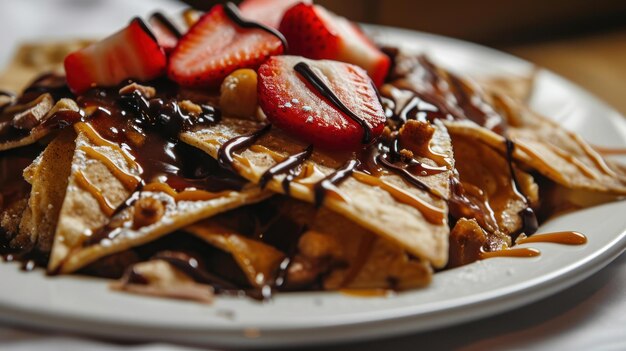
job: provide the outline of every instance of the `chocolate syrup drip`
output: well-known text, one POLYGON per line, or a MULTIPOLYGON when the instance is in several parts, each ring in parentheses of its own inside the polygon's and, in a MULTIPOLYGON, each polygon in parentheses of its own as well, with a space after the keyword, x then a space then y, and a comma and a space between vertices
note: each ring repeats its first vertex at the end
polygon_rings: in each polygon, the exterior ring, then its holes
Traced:
POLYGON ((328 99, 334 106, 345 114, 354 121, 360 125, 364 132, 362 143, 365 144, 369 144, 372 140, 372 130, 368 123, 348 108, 339 98, 313 70, 304 62, 299 62, 294 66, 294 70, 302 75, 320 94, 328 99))
MULTIPOLYGON (((279 290, 284 287, 288 285, 288 279, 287 279, 289 268, 291 265, 298 250, 298 244, 300 237, 309 229, 305 226, 301 226, 297 231, 294 236, 290 242, 291 244, 287 251, 287 255, 281 262, 279 265, 273 281, 270 285, 271 289, 269 289, 270 294, 274 290, 279 290)), ((271 296, 266 296, 266 298, 270 298, 271 296)))
MULTIPOLYGON (((391 170, 400 176, 413 185, 422 190, 429 192, 431 192, 430 188, 420 180, 408 171, 406 167, 408 165, 399 166, 392 163, 388 161, 386 155, 378 155, 376 159, 378 163, 391 170)), ((417 163, 421 166, 421 163, 417 163)), ((412 160, 416 162, 418 161, 412 160)))
POLYGON ((316 207, 322 206, 326 192, 339 185, 351 175, 354 171, 361 163, 358 159, 350 159, 342 166, 336 170, 314 185, 314 197, 316 207))
MULTIPOLYGON (((301 152, 290 156, 283 161, 273 166, 263 173, 259 181, 260 188, 265 188, 268 182, 278 175, 283 174, 287 174, 292 176, 292 178, 296 175, 296 171, 312 154, 313 150, 313 146, 311 145, 301 152)), ((288 195, 290 187, 290 182, 283 182, 283 189, 288 195)))
POLYGON ((247 147, 252 145, 254 143, 271 129, 271 124, 267 124, 267 125, 260 129, 254 132, 236 137, 229 140, 222 145, 218 151, 218 161, 221 166, 228 170, 232 170, 232 164, 234 161, 233 157, 233 153, 247 147))
POLYGON ((513 179, 513 190, 524 200, 526 207, 519 214, 522 219, 522 227, 519 232, 511 234, 513 242, 522 232, 528 236, 529 236, 535 233, 538 228, 538 220, 533 210, 530 206, 530 202, 526 196, 522 191, 513 168, 513 154, 515 146, 514 142, 506 137, 505 141, 506 149, 506 156, 512 181, 513 179))
POLYGON ((158 39, 154 33, 143 19, 139 17, 135 17, 129 22, 131 23, 135 21, 137 21, 137 22, 145 33, 148 34, 155 43, 158 43, 158 39))
POLYGON ((178 26, 173 23, 169 18, 162 13, 160 12, 154 12, 150 17, 150 19, 154 19, 162 25, 172 34, 178 39, 180 39, 183 35, 178 26))
POLYGON ((282 44, 283 48, 283 52, 288 52, 288 43, 286 39, 282 33, 275 29, 260 23, 252 21, 247 20, 241 17, 239 10, 236 5, 231 2, 227 2, 224 7, 224 11, 227 16, 240 27, 245 28, 259 29, 268 33, 274 36, 280 40, 282 44))

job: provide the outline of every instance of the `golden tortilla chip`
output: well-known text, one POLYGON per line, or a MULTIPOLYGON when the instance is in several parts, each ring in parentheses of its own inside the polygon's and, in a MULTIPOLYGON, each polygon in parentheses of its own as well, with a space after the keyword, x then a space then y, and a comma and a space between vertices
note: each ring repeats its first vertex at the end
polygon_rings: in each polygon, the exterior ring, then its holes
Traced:
POLYGON ((25 170, 25 177, 32 185, 28 206, 23 213, 18 235, 13 241, 20 241, 19 247, 31 247, 35 245, 40 252, 46 253, 51 251, 53 240, 62 203, 65 196, 75 145, 76 134, 73 130, 68 129, 58 135, 46 148, 36 161, 25 170))
MULTIPOLYGON (((386 174, 380 177, 375 177, 357 171, 329 192, 324 202, 324 206, 343 215, 366 228, 392 241, 413 254, 430 262, 436 267, 442 267, 446 264, 448 239, 447 212, 447 203, 440 198, 447 196, 449 191, 449 170, 433 176, 417 177, 440 196, 435 196, 410 184, 400 176, 393 174, 386 174)), ((250 181, 258 183, 265 172, 289 156, 306 149, 306 146, 277 129, 273 129, 257 140, 255 144, 240 151, 234 158, 233 168, 242 176, 250 181)), ((233 138, 260 130, 264 125, 254 121, 223 118, 221 122, 215 126, 181 134, 181 140, 204 151, 217 159, 220 147, 233 138)), ((315 199, 314 185, 343 165, 348 158, 337 159, 318 151, 314 151, 290 186, 289 195, 297 199, 313 203, 315 199)), ((444 127, 437 127, 437 136, 432 139, 433 149, 452 160, 452 154, 449 139, 444 127)), ((274 177, 266 183, 269 190, 279 193, 285 193, 283 181, 287 175, 282 174, 274 177)), ((428 160, 436 167, 435 161, 428 160)))
POLYGON ((248 238, 214 222, 211 219, 199 222, 184 228, 184 231, 191 233, 210 244, 222 250, 231 254, 236 262, 244 273, 252 286, 259 288, 269 283, 273 279, 278 267, 285 257, 285 255, 277 249, 262 242, 248 238))

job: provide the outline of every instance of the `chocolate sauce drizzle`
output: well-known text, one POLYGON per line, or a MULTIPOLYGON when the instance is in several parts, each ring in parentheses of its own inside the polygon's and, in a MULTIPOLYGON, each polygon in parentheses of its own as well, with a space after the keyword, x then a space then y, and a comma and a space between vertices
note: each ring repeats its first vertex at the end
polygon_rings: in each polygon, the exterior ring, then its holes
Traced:
POLYGON ((261 137, 270 131, 272 124, 268 124, 260 129, 256 131, 230 139, 222 145, 218 151, 218 161, 221 166, 227 169, 232 170, 232 163, 234 162, 233 153, 247 147, 252 145, 254 143, 261 137))
POLYGON ((320 207, 323 203, 325 195, 329 191, 334 187, 339 185, 350 176, 361 163, 358 159, 349 159, 346 163, 336 170, 314 185, 314 198, 316 207, 320 207))
POLYGON ((224 11, 227 16, 240 27, 245 28, 259 29, 264 31, 274 36, 280 40, 282 44, 283 48, 283 52, 288 52, 288 43, 286 39, 282 33, 275 29, 260 23, 252 21, 247 20, 241 17, 239 10, 236 5, 231 2, 227 2, 224 7, 224 11))
POLYGON ((538 220, 533 210, 530 206, 530 203, 527 197, 522 191, 513 167, 513 154, 515 146, 514 142, 506 137, 505 141, 506 149, 506 157, 511 177, 513 181, 513 191, 524 200, 526 206, 519 214, 522 219, 522 228, 516 233, 512 233, 511 235, 513 242, 522 232, 528 236, 535 234, 538 229, 538 220))
POLYGON ((154 12, 149 18, 154 19, 166 28, 172 34, 178 39, 180 39, 183 35, 178 26, 173 23, 169 18, 162 13, 160 12, 154 12))
POLYGON ((287 174, 287 175, 282 184, 283 189, 287 195, 290 191, 290 183, 296 175, 296 170, 312 155, 313 149, 313 145, 309 145, 304 151, 290 156, 283 161, 273 166, 263 173, 259 181, 260 188, 265 188, 268 182, 276 176, 280 174, 287 174))
POLYGON ((325 97, 338 109, 347 115, 347 116, 360 125, 364 132, 362 143, 365 144, 369 144, 372 140, 372 130, 369 124, 362 118, 349 109, 315 72, 311 69, 309 65, 304 62, 299 62, 294 66, 294 70, 302 75, 321 95, 325 97))

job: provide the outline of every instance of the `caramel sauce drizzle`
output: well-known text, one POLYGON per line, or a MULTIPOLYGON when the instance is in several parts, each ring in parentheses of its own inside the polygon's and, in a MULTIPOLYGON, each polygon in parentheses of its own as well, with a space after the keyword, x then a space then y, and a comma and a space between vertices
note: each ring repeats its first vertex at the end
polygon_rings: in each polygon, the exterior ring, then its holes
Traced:
POLYGON ((530 202, 527 197, 522 191, 513 166, 513 155, 515 144, 510 139, 506 138, 505 140, 506 152, 506 157, 510 174, 512 180, 513 190, 524 202, 526 206, 519 214, 522 220, 522 229, 517 233, 512 233, 511 235, 514 241, 520 233, 524 233, 527 235, 532 235, 538 230, 538 220, 533 210, 530 206, 530 202))
POLYGON ((587 237, 583 234, 578 232, 572 231, 560 231, 562 232, 545 233, 541 234, 537 234, 523 238, 519 238, 516 242, 516 244, 533 243, 552 243, 566 245, 583 245, 587 243, 587 237))
POLYGON ((507 249, 489 252, 480 252, 479 259, 485 259, 499 257, 509 257, 526 258, 539 256, 542 253, 538 250, 533 248, 513 248, 511 249, 507 249))
POLYGON ((263 173, 259 181, 260 188, 265 188, 268 182, 276 176, 280 174, 286 174, 282 184, 285 194, 289 194, 290 190, 290 184, 296 176, 295 172, 312 154, 313 150, 313 146, 309 145, 306 150, 288 157, 284 160, 276 164, 263 173))
POLYGON ((186 189, 180 192, 178 192, 167 184, 159 182, 154 182, 145 185, 142 189, 142 191, 155 192, 159 192, 164 193, 172 197, 177 201, 206 201, 221 197, 226 196, 232 193, 231 191, 224 191, 215 193, 202 190, 194 189, 186 189))
POLYGON ((88 180, 83 173, 79 171, 74 174, 75 180, 77 184, 83 189, 91 194, 97 201, 102 211, 109 217, 114 213, 116 208, 105 198, 100 189, 99 189, 88 180))
POLYGON ((314 192, 314 202, 317 207, 321 206, 324 200, 324 198, 329 191, 334 191, 336 187, 353 174, 354 170, 360 165, 360 161, 356 159, 351 159, 338 169, 333 172, 320 181, 315 184, 313 188, 314 192))
POLYGON ((384 297, 391 296, 395 294, 394 290, 388 289, 381 289, 383 288, 375 289, 357 289, 343 288, 338 290, 342 294, 353 297, 367 298, 384 297))
POLYGON ((218 153, 218 161, 221 166, 227 169, 232 170, 232 165, 234 161, 233 153, 250 146, 254 143, 271 129, 272 124, 268 124, 260 129, 251 133, 245 134, 231 139, 227 141, 219 148, 218 153))
POLYGON ((419 210, 427 221, 436 225, 441 225, 445 224, 446 214, 443 209, 438 208, 430 204, 416 196, 413 195, 388 183, 377 177, 360 172, 355 172, 351 175, 357 180, 368 185, 379 187, 386 191, 395 199, 400 202, 413 207, 419 210))
POLYGON ((93 148, 88 146, 82 146, 81 149, 89 158, 95 159, 104 164, 111 172, 124 186, 128 190, 134 190, 138 187, 141 182, 141 178, 135 175, 131 174, 120 168, 110 159, 105 155, 99 152, 93 148))
POLYGON ((133 156, 128 153, 128 151, 119 146, 119 145, 104 138, 89 124, 84 122, 77 122, 74 126, 75 129, 80 132, 84 135, 94 144, 98 146, 105 146, 115 150, 121 154, 129 165, 131 167, 139 167, 133 156))

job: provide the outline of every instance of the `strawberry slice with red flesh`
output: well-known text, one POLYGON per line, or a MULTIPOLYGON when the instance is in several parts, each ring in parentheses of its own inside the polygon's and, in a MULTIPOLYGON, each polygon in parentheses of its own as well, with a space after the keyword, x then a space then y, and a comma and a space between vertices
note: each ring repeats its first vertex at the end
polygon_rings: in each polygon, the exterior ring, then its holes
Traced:
POLYGON ((258 100, 260 106, 270 121, 278 127, 317 147, 336 150, 353 150, 366 143, 370 142, 382 133, 385 121, 385 115, 372 82, 364 70, 357 66, 337 61, 323 60, 315 61, 296 56, 276 56, 271 58, 258 69, 258 100), (325 90, 303 71, 305 67, 331 92, 325 90), (339 105, 328 95, 333 95, 340 101, 339 105))
POLYGON ((255 69, 273 55, 281 54, 284 50, 281 40, 276 36, 258 28, 246 28, 239 25, 227 14, 227 10, 221 5, 216 5, 196 23, 180 41, 170 58, 168 69, 168 74, 171 79, 184 86, 205 87, 217 87, 227 75, 240 68, 250 68, 255 69))
POLYGON ((69 54, 65 59, 64 63, 67 81, 68 85, 74 94, 79 94, 95 86, 105 87, 114 86, 127 79, 133 79, 144 81, 156 78, 164 73, 167 63, 166 55, 159 45, 155 36, 140 18, 134 18, 127 27, 108 37, 87 47, 69 54))
POLYGON ((152 31, 156 37, 159 44, 165 51, 166 53, 170 53, 176 46, 179 40, 182 36, 180 29, 166 16, 159 12, 156 12, 150 16, 149 21, 152 31))
POLYGON ((244 0, 239 6, 241 13, 244 18, 256 21, 266 25, 270 27, 278 29, 281 19, 286 11, 293 6, 301 2, 307 4, 311 4, 312 0, 244 0))
POLYGON ((383 83, 391 64, 390 58, 377 48, 365 35, 358 26, 345 18, 336 15, 321 6, 301 3, 290 8, 284 15, 279 27, 280 32, 285 36, 289 44, 289 54, 298 55, 314 59, 330 59, 355 64, 366 70, 378 87, 383 83))

